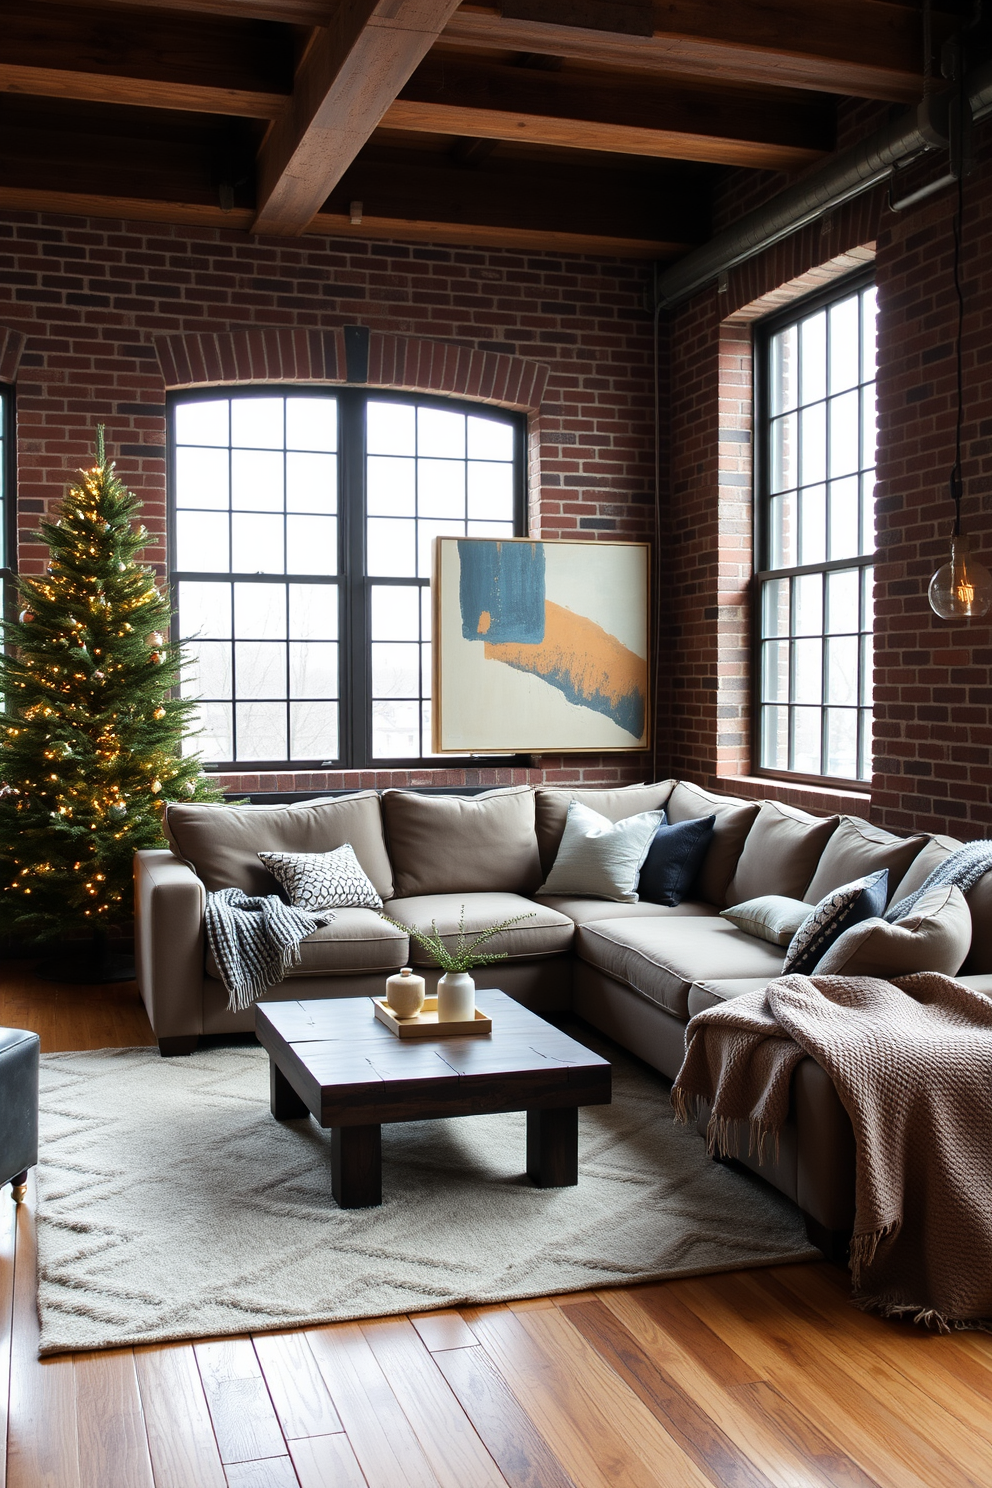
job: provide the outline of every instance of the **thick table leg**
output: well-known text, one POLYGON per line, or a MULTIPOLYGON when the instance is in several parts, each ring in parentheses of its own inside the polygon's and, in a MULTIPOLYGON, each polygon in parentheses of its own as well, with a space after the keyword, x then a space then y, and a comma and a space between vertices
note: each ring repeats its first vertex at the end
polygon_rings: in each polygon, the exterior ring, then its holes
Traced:
POLYGON ((578 1107, 527 1110, 527 1172, 532 1181, 539 1187, 575 1186, 578 1182, 578 1107))
POLYGON ((332 1169, 332 1193, 339 1207, 345 1209, 379 1206, 382 1201, 381 1152, 381 1128, 378 1124, 333 1128, 331 1149, 332 1169))
POLYGON ((270 1107, 273 1117, 279 1120, 289 1120, 298 1119, 309 1115, 308 1107, 294 1089, 284 1074, 270 1056, 270 1107))

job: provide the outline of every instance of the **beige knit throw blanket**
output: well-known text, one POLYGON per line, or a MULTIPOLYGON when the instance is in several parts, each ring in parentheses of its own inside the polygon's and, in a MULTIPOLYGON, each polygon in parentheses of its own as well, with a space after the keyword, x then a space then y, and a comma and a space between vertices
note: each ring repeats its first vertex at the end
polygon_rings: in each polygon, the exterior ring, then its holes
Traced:
POLYGON ((761 1159, 773 1149, 788 1113, 792 1070, 808 1054, 827 1071, 851 1120, 856 1142, 856 1217, 850 1257, 855 1301, 860 1307, 887 1315, 910 1314, 914 1320, 943 1330, 956 1326, 992 1330, 992 1000, 944 975, 927 972, 889 982, 875 978, 790 975, 694 1017, 688 1025, 686 1056, 671 1095, 678 1120, 694 1119, 702 1102, 711 1104, 708 1149, 734 1156, 743 1122, 750 1127, 750 1151, 761 1159))

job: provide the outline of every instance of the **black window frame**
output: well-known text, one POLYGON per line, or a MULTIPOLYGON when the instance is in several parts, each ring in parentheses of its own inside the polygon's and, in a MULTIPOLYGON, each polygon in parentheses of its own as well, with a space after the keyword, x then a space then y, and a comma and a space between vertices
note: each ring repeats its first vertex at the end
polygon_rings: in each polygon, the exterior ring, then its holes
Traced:
MULTIPOLYGON (((172 637, 180 640, 177 585, 185 579, 232 581, 232 574, 176 570, 176 446, 174 408, 179 404, 219 398, 239 399, 324 395, 337 401, 339 481, 338 532, 338 572, 333 577, 339 589, 339 757, 333 760, 317 759, 207 761, 203 768, 212 773, 305 773, 318 770, 351 771, 504 767, 529 762, 529 756, 513 754, 430 755, 380 758, 372 755, 371 618, 371 584, 429 587, 422 577, 370 575, 366 572, 366 480, 365 406, 370 401, 434 407, 511 424, 516 432, 513 471, 513 537, 528 536, 528 427, 526 414, 470 399, 362 385, 294 383, 284 384, 227 384, 195 387, 167 392, 167 534, 169 587, 172 600, 172 637)), ((242 580, 303 583, 318 581, 303 575, 241 575, 242 580)))
MULTIPOLYGON (((753 371, 753 544, 756 563, 752 578, 751 710, 751 772, 756 776, 802 785, 863 792, 871 789, 871 778, 809 773, 766 766, 762 762, 762 695, 763 587, 767 581, 840 571, 873 569, 878 562, 877 545, 868 553, 810 564, 779 568, 770 568, 771 441, 770 388, 772 339, 781 329, 877 284, 873 265, 833 281, 822 289, 794 301, 754 323, 752 343, 753 371)), ((820 715, 821 723, 821 765, 825 754, 826 670, 821 671, 820 715)), ((863 717, 859 702, 857 753, 861 758, 863 717)), ((863 660, 859 643, 857 692, 860 700, 863 660)), ((859 464, 859 478, 864 468, 859 464)))

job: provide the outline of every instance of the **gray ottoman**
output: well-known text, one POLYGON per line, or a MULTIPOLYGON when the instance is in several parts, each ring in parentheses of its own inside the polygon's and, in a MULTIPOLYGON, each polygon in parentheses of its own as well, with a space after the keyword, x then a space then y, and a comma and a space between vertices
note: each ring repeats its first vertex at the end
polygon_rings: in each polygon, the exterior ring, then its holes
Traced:
POLYGON ((40 1040, 38 1035, 24 1030, 0 1028, 0 1187, 10 1181, 14 1203, 21 1203, 26 1196, 27 1170, 38 1161, 38 1108, 40 1040))

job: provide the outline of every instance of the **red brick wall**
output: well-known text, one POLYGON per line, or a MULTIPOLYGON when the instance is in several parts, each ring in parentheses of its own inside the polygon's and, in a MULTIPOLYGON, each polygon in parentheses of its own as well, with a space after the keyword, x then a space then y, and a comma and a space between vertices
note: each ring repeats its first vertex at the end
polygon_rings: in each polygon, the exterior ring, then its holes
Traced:
MULTIPOLYGON (((513 358, 549 369, 538 412, 531 418, 531 530, 544 537, 649 539, 653 536, 654 438, 650 265, 613 260, 326 240, 255 240, 246 233, 25 214, 0 214, 0 328, 25 336, 16 378, 20 567, 28 573, 42 570, 46 552, 24 536, 64 490, 66 477, 90 458, 96 423, 103 422, 122 477, 143 498, 143 517, 154 538, 147 557, 165 571, 165 386, 156 338, 206 336, 273 327, 297 335, 334 332, 347 323, 369 326, 381 345, 448 342, 466 392, 479 390, 479 368, 513 358)), ((491 783, 518 778, 602 781, 641 779, 652 766, 641 754, 542 757, 531 771, 362 772, 360 784, 491 783)), ((238 776, 239 788, 328 788, 358 783, 358 775, 323 772, 311 776, 238 776)), ((527 399, 523 380, 500 384, 493 396, 512 406, 527 399)), ((395 358, 381 374, 383 384, 395 385, 395 358)), ((286 377, 288 362, 280 361, 267 375, 286 377)))

